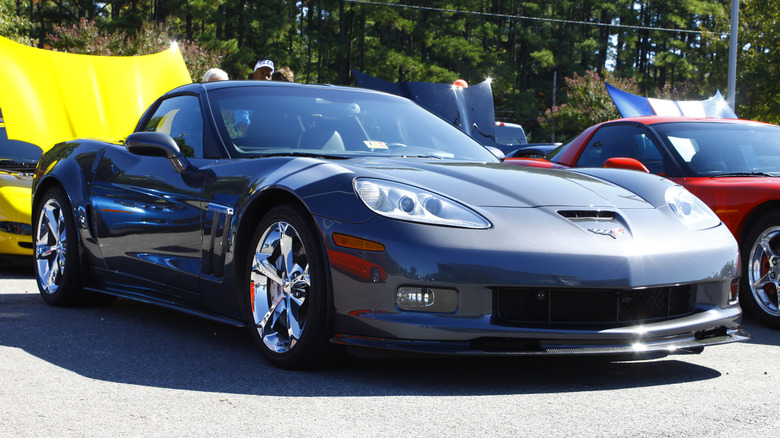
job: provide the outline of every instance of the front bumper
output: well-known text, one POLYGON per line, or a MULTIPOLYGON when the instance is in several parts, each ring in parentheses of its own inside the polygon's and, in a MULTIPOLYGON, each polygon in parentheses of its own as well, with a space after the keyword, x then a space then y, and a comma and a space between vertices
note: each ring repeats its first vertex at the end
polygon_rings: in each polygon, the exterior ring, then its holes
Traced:
POLYGON ((341 250, 387 273, 375 282, 331 262, 330 277, 333 288, 333 342, 345 345, 411 352, 465 355, 566 355, 573 354, 650 356, 699 351, 705 346, 748 340, 750 336, 740 328, 741 308, 730 300, 733 282, 739 271, 738 248, 725 225, 697 232, 674 232, 674 222, 652 224, 660 219, 646 210, 625 212, 626 232, 615 238, 594 233, 589 228, 605 227, 599 223, 585 225, 558 219, 557 210, 521 209, 511 214, 518 224, 532 223, 528 233, 510 226, 510 221, 498 213, 490 215, 496 227, 486 230, 456 230, 377 219, 358 225, 325 220, 319 222, 329 254, 341 250), (403 309, 398 300, 400 290, 410 287, 457 291, 457 308, 439 313, 403 309), (380 252, 350 250, 334 245, 330 233, 370 237, 386 247, 380 252), (519 299, 507 307, 502 299, 514 294, 528 296, 532 299, 519 299), (682 299, 665 298, 660 304, 654 299, 663 296, 682 299))
POLYGON ((331 341, 344 346, 389 350, 412 353, 472 356, 550 356, 573 355, 608 356, 628 356, 635 359, 663 356, 671 354, 699 354, 705 346, 717 345, 749 340, 751 336, 740 327, 729 328, 718 327, 713 329, 662 338, 645 338, 612 342, 604 340, 587 342, 581 341, 542 339, 502 339, 480 338, 467 342, 449 341, 427 341, 388 339, 343 335, 336 335, 331 341))

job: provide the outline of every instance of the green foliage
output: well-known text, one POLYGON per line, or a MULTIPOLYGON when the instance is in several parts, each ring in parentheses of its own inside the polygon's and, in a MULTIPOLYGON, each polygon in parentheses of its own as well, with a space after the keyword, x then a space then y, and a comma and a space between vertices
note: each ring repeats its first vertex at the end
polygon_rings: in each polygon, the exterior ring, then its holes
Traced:
POLYGON ((737 100, 737 113, 740 117, 780 124, 780 72, 777 67, 780 63, 780 27, 780 12, 776 1, 764 0, 754 0, 749 2, 745 2, 740 11, 741 15, 739 33, 741 49, 738 55, 737 100))
MULTIPOLYGON (((290 66, 298 82, 351 84, 350 67, 390 81, 421 81, 451 83, 457 77, 476 84, 492 76, 497 113, 502 120, 522 123, 530 137, 542 142, 552 135, 567 136, 591 122, 616 116, 597 78, 611 77, 621 89, 621 77, 635 94, 702 100, 718 89, 726 92, 729 10, 730 0, 683 0, 672 2, 642 0, 386 0, 372 4, 337 0, 128 0, 87 1, 0 0, 0 34, 25 43, 82 53, 109 54, 141 54, 167 49, 169 40, 177 40, 194 81, 208 68, 221 67, 234 79, 248 78, 257 59, 271 58, 278 67, 290 66), (667 32, 666 28, 699 30, 703 33, 667 32)), ((778 25, 780 14, 774 0, 752 0, 741 4, 737 99, 739 116, 777 122, 780 117, 780 79, 774 67, 780 64, 778 25)))
POLYGON ((570 78, 565 78, 567 94, 570 102, 546 110, 544 116, 539 118, 539 122, 542 127, 552 132, 556 132, 558 141, 572 138, 591 125, 618 118, 620 115, 613 103, 606 89, 605 82, 609 82, 621 90, 634 94, 639 94, 639 88, 635 80, 616 78, 607 72, 603 78, 595 72, 587 71, 583 76, 575 74, 570 78))
POLYGON ((29 36, 32 25, 27 17, 21 16, 14 11, 15 7, 15 3, 10 0, 0 0, 0 36, 4 37, 22 44, 33 45, 37 41, 29 36))
POLYGON ((176 42, 167 32, 168 26, 164 23, 157 23, 144 22, 141 27, 135 35, 130 35, 116 31, 102 31, 95 22, 82 19, 79 23, 69 26, 55 26, 51 34, 47 35, 47 40, 53 49, 65 52, 109 56, 128 56, 152 54, 168 49, 173 42, 177 43, 193 80, 197 82, 207 70, 218 64, 221 56, 219 48, 215 49, 204 48, 196 43, 185 40, 176 42))

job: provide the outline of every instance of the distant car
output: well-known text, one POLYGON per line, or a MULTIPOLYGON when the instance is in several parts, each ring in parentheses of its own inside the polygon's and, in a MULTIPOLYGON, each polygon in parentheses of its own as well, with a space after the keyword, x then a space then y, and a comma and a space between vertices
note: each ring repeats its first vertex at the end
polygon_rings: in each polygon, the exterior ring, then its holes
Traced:
POLYGON ((507 157, 518 157, 537 158, 542 157, 557 147, 561 145, 560 143, 528 143, 526 134, 522 125, 514 123, 499 121, 495 121, 495 147, 499 149, 507 157))
POLYGON ((508 159, 504 162, 533 167, 553 168, 560 167, 615 167, 645 171, 665 176, 685 187, 709 206, 729 228, 740 243, 742 266, 741 300, 745 310, 769 326, 780 329, 780 305, 778 295, 780 287, 780 126, 735 119, 648 116, 615 120, 590 127, 568 144, 547 155, 546 159, 528 160, 508 159))
POLYGON ((42 152, 41 148, 33 144, 8 139, 2 114, 0 112, 0 259, 6 264, 20 265, 32 267, 32 240, 30 211, 31 199, 31 188, 34 170, 42 152))
POLYGON ((658 176, 620 170, 541 171, 506 165, 462 131, 405 98, 366 89, 259 81, 223 81, 183 86, 163 95, 148 109, 124 144, 85 140, 60 143, 44 154, 37 167, 33 204, 36 282, 45 301, 59 306, 127 297, 248 328, 263 355, 276 366, 291 368, 316 366, 333 343, 350 347, 459 355, 609 355, 620 358, 643 358, 702 351, 703 347, 749 339, 740 326, 741 310, 736 301, 738 251, 735 239, 708 208, 682 187, 658 176), (236 128, 235 113, 252 112, 246 131, 236 128))
POLYGON ((510 152, 504 158, 543 158, 558 147, 559 145, 549 144, 551 145, 540 144, 542 145, 528 145, 520 147, 520 148, 510 152))

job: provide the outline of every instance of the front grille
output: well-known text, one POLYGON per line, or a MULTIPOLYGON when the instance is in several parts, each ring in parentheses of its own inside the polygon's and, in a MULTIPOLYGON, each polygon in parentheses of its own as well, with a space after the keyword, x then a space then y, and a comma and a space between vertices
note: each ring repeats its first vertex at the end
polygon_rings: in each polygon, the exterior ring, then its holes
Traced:
POLYGON ((494 323, 519 326, 571 328, 577 326, 592 328, 603 328, 632 325, 649 322, 665 320, 691 314, 695 305, 695 295, 690 285, 657 288, 614 290, 592 289, 545 289, 523 288, 499 289, 494 292, 494 323))

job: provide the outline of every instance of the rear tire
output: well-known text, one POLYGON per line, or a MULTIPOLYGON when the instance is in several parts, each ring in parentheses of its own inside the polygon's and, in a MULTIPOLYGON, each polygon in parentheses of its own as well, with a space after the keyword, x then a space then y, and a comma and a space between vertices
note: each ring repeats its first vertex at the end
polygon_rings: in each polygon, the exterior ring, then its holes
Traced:
POLYGON ((743 259, 740 297, 742 306, 747 313, 761 321, 765 325, 774 328, 780 328, 780 299, 777 294, 780 289, 780 212, 773 212, 764 216, 751 226, 745 235, 740 249, 743 259))
POLYGON ((298 369, 322 366, 330 349, 329 290, 322 244, 316 229, 305 211, 294 205, 282 205, 271 210, 258 224, 250 245, 245 271, 244 294, 248 311, 248 320, 252 337, 266 359, 275 366, 287 369, 298 369))

